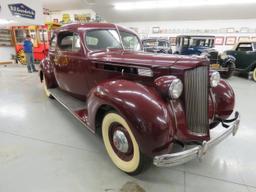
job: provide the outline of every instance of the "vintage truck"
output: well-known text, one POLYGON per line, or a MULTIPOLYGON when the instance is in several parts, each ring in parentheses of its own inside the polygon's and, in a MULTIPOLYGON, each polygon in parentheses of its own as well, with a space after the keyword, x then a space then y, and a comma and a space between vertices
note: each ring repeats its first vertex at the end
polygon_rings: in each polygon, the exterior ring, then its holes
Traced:
POLYGON ((176 54, 187 55, 201 55, 207 57, 210 61, 210 65, 211 69, 219 71, 222 78, 230 78, 233 74, 235 67, 235 59, 232 55, 224 54, 219 54, 218 52, 214 47, 215 36, 189 35, 181 35, 176 37, 176 47, 175 52, 176 54))
POLYGON ((232 50, 228 50, 224 52, 224 54, 229 55, 231 55, 236 58, 235 65, 235 70, 241 73, 248 75, 248 76, 252 74, 252 78, 255 82, 256 80, 256 42, 249 41, 247 42, 240 42, 235 45, 232 50))
POLYGON ((50 43, 49 56, 40 63, 40 79, 44 86, 45 92, 48 97, 53 97, 63 105, 83 124, 91 131, 102 136, 106 150, 110 158, 117 167, 128 174, 138 174, 151 163, 159 167, 166 167, 181 164, 193 159, 202 157, 206 152, 208 148, 215 145, 230 135, 235 135, 239 126, 239 112, 234 112, 235 100, 235 95, 230 85, 225 81, 221 79, 219 73, 215 71, 209 71, 209 62, 206 58, 197 56, 161 55, 142 52, 141 43, 137 35, 131 30, 114 24, 104 23, 90 23, 86 24, 68 24, 55 31, 50 43), (211 138, 211 131, 220 123, 224 127, 219 135, 211 138), (178 152, 173 150, 178 146, 182 146, 178 152), (231 114, 235 117, 228 119, 231 114))
POLYGON ((172 54, 172 50, 169 42, 168 39, 160 38, 146 38, 148 39, 143 39, 142 41, 143 49, 145 52, 158 53, 172 54))

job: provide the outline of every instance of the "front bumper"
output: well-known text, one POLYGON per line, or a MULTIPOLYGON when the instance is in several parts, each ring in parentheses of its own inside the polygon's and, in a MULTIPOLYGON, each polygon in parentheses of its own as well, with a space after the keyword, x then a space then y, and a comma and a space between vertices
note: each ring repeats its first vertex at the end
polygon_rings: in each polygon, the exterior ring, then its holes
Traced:
POLYGON ((201 159, 205 155, 209 148, 210 148, 218 144, 222 141, 226 139, 228 136, 232 134, 234 136, 236 133, 239 127, 240 121, 240 117, 238 113, 236 111, 237 115, 237 116, 230 126, 229 126, 220 134, 212 139, 208 141, 204 141, 203 140, 202 145, 198 145, 192 148, 179 152, 172 153, 170 154, 166 154, 158 156, 155 156, 152 163, 158 167, 169 167, 179 165, 187 162, 191 160, 196 158, 201 159))

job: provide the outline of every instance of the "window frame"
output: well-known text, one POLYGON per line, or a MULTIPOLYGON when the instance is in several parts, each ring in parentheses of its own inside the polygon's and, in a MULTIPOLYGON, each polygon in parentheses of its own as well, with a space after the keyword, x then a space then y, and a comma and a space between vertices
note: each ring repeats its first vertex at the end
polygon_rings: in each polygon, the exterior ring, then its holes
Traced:
POLYGON ((49 50, 54 51, 55 51, 57 47, 58 37, 57 39, 57 35, 58 34, 54 33, 51 38, 50 41, 49 46, 49 50), (53 48, 52 43, 54 38, 56 38, 55 46, 53 48))

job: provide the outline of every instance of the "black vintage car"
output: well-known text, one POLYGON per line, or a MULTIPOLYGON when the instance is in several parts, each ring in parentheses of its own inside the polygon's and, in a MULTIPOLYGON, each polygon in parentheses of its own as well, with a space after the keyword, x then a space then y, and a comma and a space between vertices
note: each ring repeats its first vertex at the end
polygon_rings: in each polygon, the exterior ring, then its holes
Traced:
POLYGON ((255 82, 256 80, 256 42, 238 42, 240 43, 236 44, 232 50, 225 51, 224 54, 231 55, 235 57, 236 59, 235 66, 235 70, 241 73, 248 75, 252 74, 252 78, 255 82))
POLYGON ((219 71, 222 77, 225 78, 229 78, 233 73, 235 66, 235 59, 233 56, 225 54, 219 54, 217 50, 215 49, 214 48, 214 43, 215 37, 213 36, 198 36, 180 35, 182 36, 177 36, 176 41, 176 49, 174 53, 184 55, 198 55, 207 57, 210 61, 210 65, 212 69, 219 71))
POLYGON ((143 47, 144 51, 149 52, 157 53, 161 53, 172 54, 172 49, 171 49, 169 41, 167 39, 159 38, 148 38, 150 39, 146 39, 142 40, 143 47))

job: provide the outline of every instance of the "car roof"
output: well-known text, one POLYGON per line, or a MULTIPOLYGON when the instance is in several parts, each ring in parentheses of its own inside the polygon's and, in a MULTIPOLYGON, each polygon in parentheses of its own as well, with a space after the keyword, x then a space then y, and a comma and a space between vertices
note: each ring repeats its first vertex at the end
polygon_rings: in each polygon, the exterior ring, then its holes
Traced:
POLYGON ((205 35, 179 35, 176 37, 196 37, 200 38, 201 37, 206 38, 204 37, 211 38, 215 38, 215 36, 205 35))
POLYGON ((59 31, 75 29, 83 30, 92 29, 114 29, 118 28, 120 30, 137 34, 132 30, 123 26, 118 25, 111 23, 69 23, 71 24, 66 24, 62 26, 56 30, 57 32, 59 31))
POLYGON ((256 41, 241 41, 236 44, 243 43, 256 43, 256 41))
POLYGON ((168 41, 168 39, 166 38, 146 38, 141 41, 168 41))

